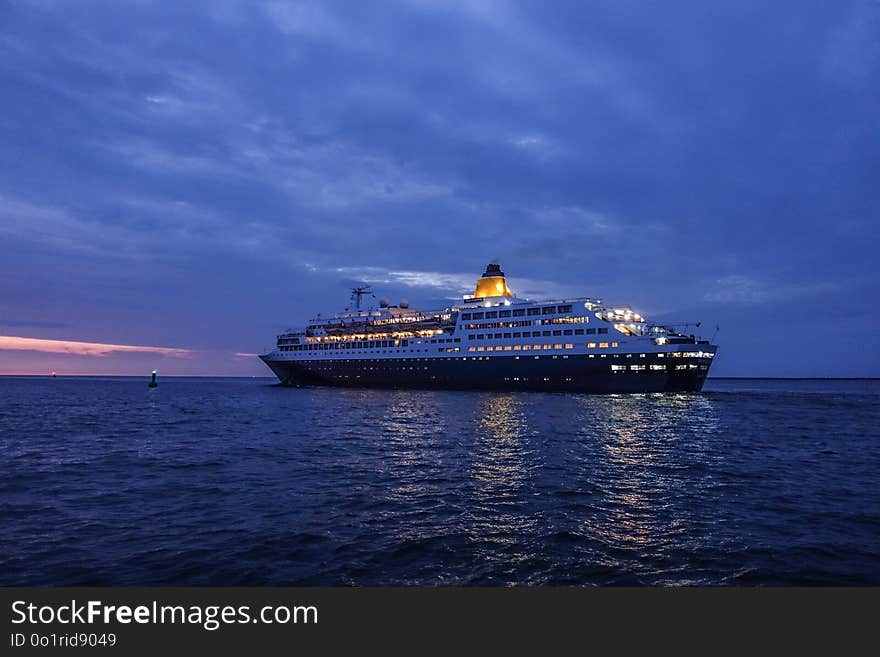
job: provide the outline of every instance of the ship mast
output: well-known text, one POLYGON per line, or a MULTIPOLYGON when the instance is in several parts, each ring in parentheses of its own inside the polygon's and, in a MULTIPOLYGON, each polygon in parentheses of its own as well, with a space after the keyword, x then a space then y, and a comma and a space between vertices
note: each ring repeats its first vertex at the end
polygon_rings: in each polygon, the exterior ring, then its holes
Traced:
POLYGON ((356 287, 352 288, 351 300, 354 301, 356 310, 360 310, 361 304, 361 298, 367 295, 375 297, 371 290, 371 286, 367 285, 368 286, 356 287))

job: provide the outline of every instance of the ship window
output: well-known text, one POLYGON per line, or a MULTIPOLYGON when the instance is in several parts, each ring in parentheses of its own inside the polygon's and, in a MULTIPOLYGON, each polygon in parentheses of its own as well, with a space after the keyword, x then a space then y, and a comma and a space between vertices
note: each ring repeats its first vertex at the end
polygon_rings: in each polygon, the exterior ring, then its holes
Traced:
POLYGON ((608 342, 600 342, 599 345, 600 348, 608 348, 609 344, 608 342))
POLYGON ((513 350, 517 350, 518 351, 522 349, 521 345, 520 345, 516 344, 518 345, 513 345, 513 350))
POLYGON ((596 329, 594 328, 589 328, 587 329, 586 330, 586 334, 591 335, 596 333, 596 329))
POLYGON ((494 338, 498 339, 502 338, 502 333, 495 333, 494 336, 494 338))
POLYGON ((468 340, 473 340, 477 337, 473 334, 469 334, 471 335, 468 335, 468 340))
POLYGON ((575 346, 571 343, 566 343, 565 345, 565 349, 573 349, 574 347, 575 346))
POLYGON ((561 336, 562 334, 561 330, 555 330, 551 332, 553 336, 561 336))
POLYGON ((488 319, 493 318, 497 318, 498 316, 498 312, 496 311, 485 312, 485 318, 488 319))
POLYGON ((462 320, 470 320, 472 317, 470 313, 463 313, 461 317, 462 320))
POLYGON ((630 370, 635 371, 642 371, 646 370, 645 365, 630 365, 630 370))
POLYGON ((540 315, 541 313, 541 309, 539 308, 528 308, 526 313, 530 316, 540 315))
POLYGON ((533 345, 533 347, 534 350, 539 350, 541 349, 541 345, 540 344, 537 344, 533 345))
POLYGON ((479 340, 485 339, 485 334, 478 334, 477 337, 477 339, 481 339, 479 340))
POLYGON ((507 332, 503 334, 504 339, 505 338, 512 338, 511 333, 507 332))
POLYGON ((471 346, 467 348, 469 352, 475 352, 477 347, 471 346))
POLYGON ((527 344, 526 345, 522 345, 522 350, 531 350, 531 345, 527 344))
POLYGON ((598 331, 599 334, 607 334, 608 332, 608 328, 599 328, 598 331))
POLYGON ((461 338, 455 338, 454 341, 455 343, 459 343, 461 342, 461 338))
POLYGON ((478 312, 480 313, 473 313, 472 319, 473 318, 474 320, 479 319, 483 319, 484 317, 484 313, 482 312, 478 312))
POLYGON ((615 341, 616 342, 611 342, 611 347, 618 347, 618 345, 619 343, 615 341))
POLYGON ((611 365, 611 370, 614 371, 624 371, 626 370, 626 366, 622 365, 611 365))
POLYGON ((525 315, 525 309, 514 309, 511 314, 515 317, 520 317, 525 315))
POLYGON ((509 310, 502 310, 501 312, 500 310, 498 316, 502 318, 507 317, 511 317, 511 311, 509 310))
POLYGON ((436 339, 432 339, 431 342, 433 344, 434 344, 438 341, 436 339))
POLYGON ((594 348, 596 347, 596 343, 594 342, 589 342, 587 345, 588 348, 594 348))
POLYGON ((514 332, 512 335, 513 338, 518 338, 522 337, 520 332, 514 332))
POLYGON ((554 344, 553 347, 555 349, 562 349, 563 345, 558 343, 556 344, 554 344))
POLYGON ((570 330, 567 330, 563 331, 563 334, 569 336, 573 334, 573 331, 569 329, 570 330))
POLYGON ((659 371, 666 370, 665 365, 653 364, 650 367, 651 370, 659 371))
POLYGON ((561 313, 568 313, 572 311, 572 305, 562 305, 558 307, 558 312, 561 313))
POLYGON ((542 334, 544 336, 549 336, 551 335, 551 331, 543 331, 542 334))
POLYGON ((542 314, 545 315, 553 314, 557 311, 555 306, 549 306, 547 307, 543 307, 541 310, 542 314))

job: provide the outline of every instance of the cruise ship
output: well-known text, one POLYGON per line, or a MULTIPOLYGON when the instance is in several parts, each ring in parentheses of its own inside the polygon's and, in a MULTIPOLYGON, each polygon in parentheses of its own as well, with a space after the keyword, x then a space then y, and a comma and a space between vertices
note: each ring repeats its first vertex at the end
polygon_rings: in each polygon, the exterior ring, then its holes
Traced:
POLYGON ((672 326, 651 323, 628 306, 605 304, 599 297, 538 301, 519 298, 511 291, 500 265, 492 262, 477 281, 474 293, 463 297, 460 304, 437 311, 418 311, 405 302, 393 305, 383 298, 376 307, 362 309, 364 298, 373 296, 368 287, 354 288, 350 308, 330 316, 317 315, 304 328, 281 333, 272 352, 260 356, 284 386, 328 386, 525 391, 563 391, 593 393, 700 392, 718 348, 709 341, 672 326))

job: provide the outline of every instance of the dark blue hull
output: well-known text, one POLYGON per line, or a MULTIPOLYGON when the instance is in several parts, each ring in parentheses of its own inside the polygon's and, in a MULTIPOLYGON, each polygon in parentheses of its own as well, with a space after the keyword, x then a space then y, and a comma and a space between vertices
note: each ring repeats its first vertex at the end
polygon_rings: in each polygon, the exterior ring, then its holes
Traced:
POLYGON ((519 358, 509 356, 437 358, 327 359, 319 360, 275 360, 261 356, 284 386, 326 386, 466 390, 495 390, 556 391, 600 393, 697 392, 701 390, 709 370, 711 358, 661 358, 649 353, 645 358, 570 356, 523 356, 519 358), (612 365, 625 369, 612 370, 612 365))

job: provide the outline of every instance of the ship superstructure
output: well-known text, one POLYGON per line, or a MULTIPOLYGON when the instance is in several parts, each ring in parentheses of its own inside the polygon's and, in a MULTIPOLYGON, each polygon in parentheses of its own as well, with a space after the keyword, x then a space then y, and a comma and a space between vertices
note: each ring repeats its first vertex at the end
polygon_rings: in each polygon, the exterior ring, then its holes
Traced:
POLYGON ((611 392, 700 391, 718 347, 708 341, 670 326, 653 324, 627 306, 605 304, 601 299, 588 297, 537 302, 514 296, 499 265, 492 263, 478 280, 473 295, 465 295, 460 304, 437 311, 422 312, 404 303, 393 305, 383 299, 377 308, 361 309, 362 297, 370 294, 368 288, 355 288, 350 308, 327 317, 315 316, 302 330, 289 330, 279 335, 274 350, 259 357, 270 367, 282 384, 293 386, 316 385, 413 388, 611 392))

